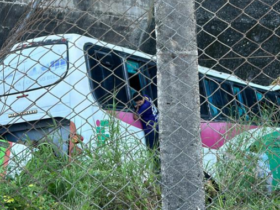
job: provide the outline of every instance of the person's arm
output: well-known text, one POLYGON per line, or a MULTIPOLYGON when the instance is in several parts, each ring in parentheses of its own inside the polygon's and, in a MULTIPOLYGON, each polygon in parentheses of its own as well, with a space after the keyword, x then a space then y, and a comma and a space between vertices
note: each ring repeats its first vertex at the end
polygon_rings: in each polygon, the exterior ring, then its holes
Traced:
POLYGON ((133 114, 133 118, 134 120, 138 120, 139 118, 138 112, 139 108, 140 107, 136 106, 136 109, 134 113, 133 114))

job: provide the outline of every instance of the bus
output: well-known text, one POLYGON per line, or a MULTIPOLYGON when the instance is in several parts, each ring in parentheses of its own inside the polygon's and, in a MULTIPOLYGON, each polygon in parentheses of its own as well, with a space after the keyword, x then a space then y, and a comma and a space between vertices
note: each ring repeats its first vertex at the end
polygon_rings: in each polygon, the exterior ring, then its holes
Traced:
POLYGON ((228 74, 219 72, 203 67, 199 67, 199 87, 201 107, 200 113, 201 115, 201 136, 203 147, 203 156, 204 170, 214 177, 217 169, 215 165, 218 159, 222 157, 227 159, 224 163, 234 161, 232 154, 237 153, 242 151, 245 156, 253 152, 251 148, 258 146, 258 152, 254 151, 258 156, 259 164, 266 165, 261 160, 264 155, 268 156, 269 160, 264 171, 270 171, 273 178, 273 186, 277 186, 280 180, 280 160, 279 156, 280 152, 279 142, 280 138, 280 131, 279 127, 280 113, 279 107, 280 103, 280 98, 279 85, 263 86, 249 82, 246 82, 235 76, 228 74), (227 150, 231 150, 231 154, 227 154, 227 150))
MULTIPOLYGON (((14 158, 24 150, 27 139, 33 142, 39 142, 47 135, 52 135, 52 140, 62 153, 70 157, 73 155, 73 151, 81 149, 81 144, 86 145, 90 142, 93 147, 104 144, 110 136, 109 130, 109 113, 114 110, 114 119, 118 122, 123 138, 134 139, 140 139, 145 148, 145 138, 140 121, 133 120, 133 102, 132 98, 134 91, 151 97, 157 106, 157 70, 155 57, 141 52, 110 44, 99 40, 76 34, 64 34, 62 35, 53 35, 36 38, 14 45, 10 53, 1 59, 0 68, 0 154, 1 164, 6 167, 10 164, 15 164, 14 158)), ((234 141, 241 133, 235 129, 236 122, 230 123, 229 118, 233 116, 248 119, 255 117, 262 117, 261 104, 280 105, 279 86, 263 86, 246 82, 233 75, 219 72, 205 67, 198 66, 199 80, 201 123, 201 137, 203 148, 203 160, 205 164, 212 166, 217 162, 216 152, 230 141, 234 141)), ((279 159, 274 157, 272 167, 275 178, 279 177, 278 168, 279 159)), ((254 131, 260 127, 250 123, 245 130, 254 131)), ((213 174, 209 166, 206 173, 213 174)), ((274 136, 280 136, 272 132, 274 136)))
POLYGON ((122 138, 126 138, 128 143, 134 139, 140 139, 143 149, 145 144, 145 138, 140 121, 133 121, 132 101, 131 99, 134 92, 139 91, 149 96, 156 102, 157 95, 156 86, 156 65, 153 56, 136 51, 120 47, 87 37, 74 34, 55 35, 38 38, 14 45, 9 54, 2 58, 0 66, 0 139, 9 143, 0 148, 3 155, 3 166, 14 165, 17 154, 23 154, 24 145, 33 142, 39 142, 48 136, 61 152, 71 157, 74 151, 81 150, 81 144, 86 145, 90 143, 93 148, 103 144, 109 138, 110 112, 114 109, 114 115, 122 134, 122 138), (142 75, 138 72, 140 68, 142 75))

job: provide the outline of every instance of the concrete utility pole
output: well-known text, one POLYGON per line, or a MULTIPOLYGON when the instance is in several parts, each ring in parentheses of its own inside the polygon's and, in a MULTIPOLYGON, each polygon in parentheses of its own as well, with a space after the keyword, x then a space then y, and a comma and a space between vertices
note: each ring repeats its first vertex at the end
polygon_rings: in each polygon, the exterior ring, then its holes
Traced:
POLYGON ((157 42, 158 87, 158 99, 160 115, 159 123, 160 129, 161 153, 163 190, 163 210, 173 210, 177 209, 188 210, 201 210, 205 208, 203 183, 202 152, 202 144, 200 138, 200 111, 198 81, 198 62, 196 36, 196 23, 194 15, 194 0, 158 0, 155 5, 156 36, 157 42))

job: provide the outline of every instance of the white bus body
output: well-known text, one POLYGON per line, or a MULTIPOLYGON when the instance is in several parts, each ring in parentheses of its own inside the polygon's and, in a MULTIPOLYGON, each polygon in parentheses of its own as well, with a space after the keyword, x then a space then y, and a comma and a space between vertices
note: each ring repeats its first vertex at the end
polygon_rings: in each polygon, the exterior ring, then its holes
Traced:
MULTIPOLYGON (((94 147, 106 140, 110 134, 109 130, 110 112, 115 109, 114 115, 119 125, 121 135, 123 139, 127 138, 127 142, 134 141, 141 141, 141 147, 145 148, 145 138, 140 121, 135 122, 133 119, 131 97, 134 91, 140 90, 149 95, 156 101, 156 70, 155 57, 136 51, 106 43, 92 38, 75 34, 67 34, 63 35, 53 35, 32 39, 14 46, 11 53, 0 62, 0 133, 1 139, 10 141, 10 147, 6 148, 6 156, 11 156, 9 151, 14 149, 13 155, 21 152, 23 147, 12 147, 13 144, 24 144, 26 140, 39 141, 47 134, 52 136, 53 140, 63 152, 71 156, 72 150, 75 146, 69 140, 82 136, 84 145, 90 144, 94 147), (115 94, 120 107, 112 107, 113 102, 105 98, 102 94, 112 97, 115 94), (104 84, 105 79, 112 79, 113 72, 110 68, 116 69, 112 81, 118 84, 104 84), (100 68, 100 74, 94 74, 95 68, 100 68), (118 88, 116 93, 112 94, 114 86, 118 88), (135 76, 139 76, 138 81, 132 80, 135 76), (124 99, 118 99, 124 96, 118 96, 119 93, 125 95, 124 99), (54 121, 59 125, 52 127, 54 121), (145 77, 139 74, 139 68, 145 77), (94 64, 97 58, 99 64, 94 64), (54 131, 59 135, 53 135, 54 131), (61 143, 59 139, 64 139, 61 143), (92 78, 96 76, 101 78, 92 78)), ((218 147, 213 150, 212 145, 218 144, 223 137, 223 133, 219 133, 214 140, 213 129, 202 129, 213 126, 219 132, 228 122, 202 122, 201 136, 204 147, 205 157, 205 163, 214 160, 211 164, 215 163, 215 152, 218 147)), ((280 86, 270 86, 266 87, 246 82, 233 75, 221 73, 211 69, 199 66, 199 72, 204 75, 242 85, 247 85, 251 87, 265 91, 278 91, 280 86)), ((5 165, 7 165, 8 159, 4 157, 5 165)))
MULTIPOLYGON (((12 50, 11 54, 5 57, 0 65, 0 112, 1 110, 0 123, 1 127, 0 132, 1 139, 10 141, 11 145, 18 143, 23 144, 28 140, 35 141, 39 141, 47 134, 49 135, 58 130, 53 128, 54 122, 59 124, 59 135, 54 138, 53 142, 58 143, 60 137, 64 140, 60 145, 61 150, 70 155, 74 145, 68 142, 69 136, 79 134, 83 137, 83 143, 95 146, 108 137, 108 122, 111 115, 107 113, 115 108, 113 107, 107 110, 102 109, 99 102, 96 100, 89 76, 85 51, 85 46, 93 46, 116 51, 123 61, 132 55, 136 58, 142 59, 147 62, 153 59, 150 55, 105 43, 98 40, 74 34, 68 34, 64 35, 55 35, 37 38, 21 43, 15 45, 12 50)), ((118 117, 120 132, 124 138, 137 140, 142 142, 143 147, 145 144, 145 139, 140 122, 134 122, 131 112, 128 112, 128 106, 123 106, 122 109, 117 109, 114 114, 118 117)), ((10 155, 10 149, 14 148, 12 153, 19 153, 23 147, 11 147, 6 150, 10 155)))

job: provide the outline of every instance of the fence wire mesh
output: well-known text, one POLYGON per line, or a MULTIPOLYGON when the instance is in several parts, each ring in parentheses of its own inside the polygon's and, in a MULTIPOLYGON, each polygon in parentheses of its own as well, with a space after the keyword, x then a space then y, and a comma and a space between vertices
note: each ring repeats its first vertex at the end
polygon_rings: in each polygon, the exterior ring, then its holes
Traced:
POLYGON ((198 0, 194 1, 148 0, 138 1, 88 0, 10 1, 0 0, 0 32, 1 36, 0 67, 0 209, 205 209, 280 209, 279 190, 280 173, 279 140, 279 107, 280 103, 279 82, 280 0, 198 0), (193 24, 193 15, 197 21, 193 26, 195 38, 185 31, 193 24), (198 61, 198 68, 192 71, 198 61))

